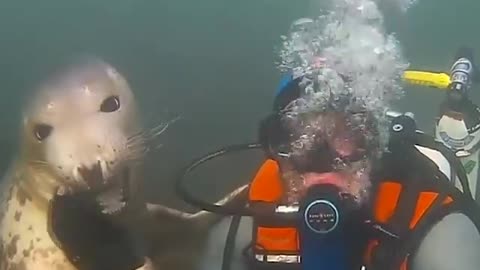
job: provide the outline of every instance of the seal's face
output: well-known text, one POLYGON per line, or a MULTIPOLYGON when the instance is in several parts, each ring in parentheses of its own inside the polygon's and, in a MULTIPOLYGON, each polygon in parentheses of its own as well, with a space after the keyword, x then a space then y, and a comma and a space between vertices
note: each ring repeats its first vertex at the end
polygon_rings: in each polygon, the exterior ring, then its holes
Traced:
POLYGON ((46 167, 57 176, 56 186, 68 190, 99 190, 117 184, 128 169, 129 162, 143 149, 134 139, 141 129, 137 118, 134 97, 125 79, 112 67, 104 62, 95 61, 75 66, 45 84, 39 91, 25 115, 23 136, 25 148, 23 152, 30 163, 46 167))

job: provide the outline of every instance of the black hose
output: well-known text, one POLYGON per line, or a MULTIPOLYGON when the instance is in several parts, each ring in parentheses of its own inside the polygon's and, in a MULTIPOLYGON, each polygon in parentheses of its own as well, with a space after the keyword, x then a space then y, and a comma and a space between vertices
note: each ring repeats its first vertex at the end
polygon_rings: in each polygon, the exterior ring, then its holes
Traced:
POLYGON ((468 178, 465 169, 453 151, 452 151, 442 143, 436 140, 431 136, 417 130, 415 119, 405 115, 401 115, 393 118, 390 128, 390 138, 389 147, 395 147, 395 152, 399 146, 403 148, 402 144, 404 143, 421 146, 439 151, 446 159, 455 172, 462 186, 464 195, 465 193, 470 201, 474 199, 468 182, 468 178), (402 126, 398 130, 397 125, 402 126))
POLYGON ((225 243, 224 254, 223 252, 222 270, 230 270, 236 244, 236 238, 242 216, 240 215, 234 215, 232 218, 230 226, 225 243))
POLYGON ((261 148, 261 144, 255 143, 249 143, 245 144, 241 144, 228 146, 226 147, 210 153, 199 158, 190 163, 190 164, 180 171, 175 184, 176 194, 186 202, 203 210, 211 212, 222 215, 233 215, 252 216, 252 212, 244 207, 240 208, 235 208, 219 205, 202 200, 197 198, 191 194, 185 186, 184 183, 186 176, 193 170, 205 162, 228 153, 233 152, 242 151, 261 148))
POLYGON ((232 218, 225 243, 222 262, 222 270, 230 270, 233 257, 234 256, 236 237, 240 224, 242 216, 250 216, 252 215, 245 207, 241 208, 227 208, 227 207, 211 203, 198 199, 191 194, 184 185, 185 178, 190 172, 205 162, 228 153, 238 151, 261 148, 261 145, 256 143, 250 143, 248 144, 232 145, 210 153, 192 162, 182 170, 180 172, 175 185, 177 194, 186 202, 199 208, 207 211, 223 215, 232 215, 232 218))

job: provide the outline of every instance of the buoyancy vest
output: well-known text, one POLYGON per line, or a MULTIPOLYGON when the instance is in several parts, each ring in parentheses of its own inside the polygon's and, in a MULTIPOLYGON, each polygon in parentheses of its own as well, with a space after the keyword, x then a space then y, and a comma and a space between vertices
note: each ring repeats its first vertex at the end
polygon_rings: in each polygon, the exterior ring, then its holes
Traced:
POLYGON ((364 269, 371 270, 407 270, 411 268, 411 255, 415 254, 424 237, 437 222, 447 215, 457 211, 466 215, 480 228, 478 214, 475 208, 474 202, 470 200, 450 183, 444 174, 437 170, 432 175, 432 170, 425 174, 419 167, 411 169, 416 173, 401 172, 406 168, 401 166, 397 167, 387 157, 381 165, 383 174, 376 177, 380 180, 374 184, 373 196, 370 207, 371 212, 368 226, 370 230, 369 240, 364 251, 363 262, 364 269))
MULTIPOLYGON (((270 220, 267 218, 254 218, 253 235, 253 242, 252 249, 256 261, 260 262, 275 263, 300 263, 299 246, 299 238, 297 229, 294 224, 290 224, 282 223, 277 220, 270 220)), ((249 196, 249 203, 259 202, 277 204, 283 195, 284 190, 281 182, 279 168, 277 162, 271 159, 267 159, 261 166, 250 185, 249 196)))

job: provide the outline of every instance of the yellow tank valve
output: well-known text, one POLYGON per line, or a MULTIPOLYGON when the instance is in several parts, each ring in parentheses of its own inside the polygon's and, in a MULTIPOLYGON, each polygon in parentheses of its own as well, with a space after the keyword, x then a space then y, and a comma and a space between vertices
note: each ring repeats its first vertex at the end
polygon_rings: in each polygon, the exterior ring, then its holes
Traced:
POLYGON ((451 83, 450 76, 445 73, 437 73, 421 71, 408 70, 404 72, 403 77, 404 80, 411 84, 438 88, 443 89, 447 89, 451 83))

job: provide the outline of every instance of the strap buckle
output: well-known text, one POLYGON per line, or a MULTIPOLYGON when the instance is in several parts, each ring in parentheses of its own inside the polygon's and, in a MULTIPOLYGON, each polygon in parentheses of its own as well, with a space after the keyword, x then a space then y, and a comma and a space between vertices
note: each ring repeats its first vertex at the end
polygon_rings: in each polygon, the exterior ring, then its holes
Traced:
POLYGON ((300 263, 301 259, 301 255, 296 255, 276 254, 255 254, 255 258, 256 260, 261 262, 276 263, 291 263, 295 264, 296 263, 300 263))

